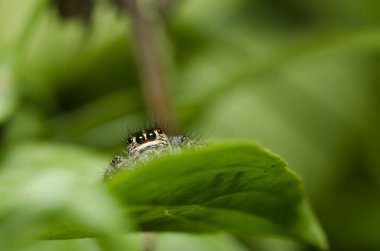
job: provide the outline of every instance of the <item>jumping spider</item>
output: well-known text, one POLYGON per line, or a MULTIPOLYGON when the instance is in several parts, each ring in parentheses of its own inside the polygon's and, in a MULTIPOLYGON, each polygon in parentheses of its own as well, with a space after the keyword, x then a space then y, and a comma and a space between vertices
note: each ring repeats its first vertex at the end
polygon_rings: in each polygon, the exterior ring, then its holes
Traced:
POLYGON ((127 145, 126 148, 126 156, 120 155, 115 155, 111 161, 104 175, 104 180, 110 180, 117 172, 124 170, 133 170, 137 163, 148 161, 154 157, 167 153, 176 152, 182 149, 194 146, 199 145, 197 141, 189 138, 188 136, 179 135, 175 136, 168 136, 160 127, 156 127, 133 133, 126 140, 127 145))

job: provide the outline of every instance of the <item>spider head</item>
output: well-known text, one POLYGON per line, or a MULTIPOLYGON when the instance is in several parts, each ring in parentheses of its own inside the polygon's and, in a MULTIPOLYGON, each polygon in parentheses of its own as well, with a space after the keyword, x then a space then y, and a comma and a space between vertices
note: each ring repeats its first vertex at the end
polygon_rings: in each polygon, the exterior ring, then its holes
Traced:
POLYGON ((168 136, 164 133, 162 129, 158 128, 153 128, 141 131, 135 133, 128 137, 128 156, 131 158, 138 158, 149 155, 168 150, 170 148, 168 136))

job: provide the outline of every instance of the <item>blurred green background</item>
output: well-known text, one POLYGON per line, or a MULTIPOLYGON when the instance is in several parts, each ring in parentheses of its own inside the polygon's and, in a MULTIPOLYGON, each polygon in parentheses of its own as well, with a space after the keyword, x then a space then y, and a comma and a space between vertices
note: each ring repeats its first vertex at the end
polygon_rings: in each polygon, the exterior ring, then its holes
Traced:
MULTIPOLYGON (((303 177, 311 201, 331 244, 331 250, 380 250, 380 244, 380 4, 378 0, 347 1, 293 0, 185 0, 179 1, 161 0, 159 9, 154 0, 141 4, 156 22, 152 22, 155 40, 168 82, 168 98, 180 128, 204 136, 210 141, 237 138, 257 141, 281 156, 303 177)), ((117 208, 103 190, 94 191, 93 183, 101 178, 102 173, 113 153, 121 151, 121 139, 127 129, 144 122, 149 111, 143 97, 130 19, 122 1, 95 1, 1 0, 0 5, 0 196, 0 250, 98 250, 107 246, 88 240, 18 243, 20 236, 33 233, 54 221, 54 213, 59 212, 71 219, 81 218, 84 225, 103 229, 108 233, 124 227, 112 211, 117 208), (88 208, 79 208, 78 201, 88 201, 88 208), (99 222, 89 222, 90 214, 99 218, 99 222), (70 191, 62 191, 61 187, 71 187, 70 191), (33 193, 41 195, 38 199, 32 197, 33 193)), ((227 235, 207 236, 164 234, 157 237, 157 250, 169 251, 187 247, 192 250, 304 250, 298 245, 279 241, 237 240, 227 235)), ((120 239, 121 246, 139 250, 139 237, 131 236, 129 240, 120 239)))

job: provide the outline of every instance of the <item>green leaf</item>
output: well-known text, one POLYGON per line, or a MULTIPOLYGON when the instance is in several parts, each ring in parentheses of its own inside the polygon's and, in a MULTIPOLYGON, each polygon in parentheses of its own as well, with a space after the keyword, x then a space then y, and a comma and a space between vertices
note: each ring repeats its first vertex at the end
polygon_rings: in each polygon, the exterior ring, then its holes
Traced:
POLYGON ((5 60, 0 60, 0 124, 4 122, 12 113, 16 107, 17 103, 17 96, 12 77, 12 72, 11 68, 10 63, 5 60))
MULTIPOLYGON (((13 250, 14 247, 28 245, 28 240, 39 239, 67 239, 100 236, 105 237, 104 245, 112 245, 119 246, 120 242, 116 235, 121 232, 129 232, 128 219, 119 211, 120 207, 113 197, 101 185, 101 171, 97 168, 108 162, 104 156, 87 148, 68 145, 49 143, 39 143, 35 142, 22 144, 5 150, 0 162, 0 250, 13 250)), ((111 247, 104 250, 118 250, 111 247)))
POLYGON ((252 143, 239 142, 211 146, 202 149, 192 150, 154 160, 139 167, 132 172, 126 173, 115 178, 110 184, 110 189, 122 202, 125 206, 126 210, 141 230, 148 231, 165 231, 210 232, 223 231, 239 235, 275 236, 282 238, 287 238, 323 249, 328 248, 326 238, 307 201, 301 179, 295 173, 290 170, 282 159, 266 150, 252 143))
POLYGON ((178 251, 178 247, 181 247, 181 251, 194 251, 192 250, 201 251, 248 251, 249 249, 245 247, 240 243, 232 236, 224 234, 196 234, 170 233, 164 233, 162 234, 157 234, 155 237, 156 242, 155 245, 155 251, 178 251))

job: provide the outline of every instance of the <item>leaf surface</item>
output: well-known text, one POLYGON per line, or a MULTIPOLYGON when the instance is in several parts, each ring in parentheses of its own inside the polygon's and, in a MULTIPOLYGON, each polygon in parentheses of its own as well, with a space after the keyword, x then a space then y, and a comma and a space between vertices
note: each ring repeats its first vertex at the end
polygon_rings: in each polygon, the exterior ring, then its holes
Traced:
POLYGON ((287 164, 279 157, 254 144, 245 142, 237 142, 215 145, 201 149, 186 151, 182 153, 157 159, 138 167, 134 171, 122 174, 114 179, 110 184, 110 189, 124 204, 126 210, 139 228, 144 231, 226 232, 239 235, 275 236, 283 238, 287 238, 323 249, 327 249, 327 243, 324 234, 309 205, 304 191, 303 184, 299 176, 287 168, 287 164))

